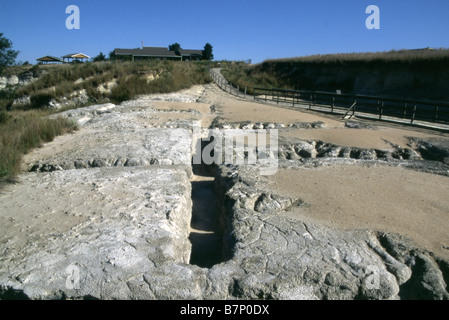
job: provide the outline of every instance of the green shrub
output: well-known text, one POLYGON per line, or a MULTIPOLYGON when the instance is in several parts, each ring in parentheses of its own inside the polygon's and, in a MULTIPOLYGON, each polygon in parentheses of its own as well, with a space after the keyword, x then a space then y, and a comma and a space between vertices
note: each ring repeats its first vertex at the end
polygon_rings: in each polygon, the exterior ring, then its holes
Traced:
POLYGON ((111 90, 111 92, 110 97, 113 102, 119 103, 123 101, 130 100, 133 95, 131 92, 131 90, 128 86, 119 84, 111 90))
POLYGON ((55 95, 48 93, 37 93, 30 96, 31 108, 37 109, 42 108, 48 106, 52 98, 53 100, 54 96, 55 95))

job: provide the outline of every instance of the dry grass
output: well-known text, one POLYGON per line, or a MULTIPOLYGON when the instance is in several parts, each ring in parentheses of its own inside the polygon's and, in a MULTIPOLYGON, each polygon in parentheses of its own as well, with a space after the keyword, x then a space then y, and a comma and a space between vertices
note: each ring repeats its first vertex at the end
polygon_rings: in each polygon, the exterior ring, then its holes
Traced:
POLYGON ((40 146, 46 142, 52 141, 56 136, 70 132, 72 132, 77 129, 77 125, 68 119, 59 117, 55 119, 50 119, 46 117, 49 113, 44 111, 34 110, 29 111, 18 111, 12 112, 0 111, 0 183, 13 180, 20 171, 22 156, 32 149, 40 146))
POLYGON ((208 72, 207 65, 199 63, 190 63, 170 61, 166 61, 160 69, 156 73, 159 77, 149 82, 146 77, 142 76, 141 74, 129 73, 124 74, 118 77, 118 85, 112 91, 110 97, 113 102, 119 103, 125 100, 128 100, 140 94, 161 93, 165 93, 177 91, 191 87, 193 85, 209 83, 211 80, 208 72))
POLYGON ((437 62, 443 59, 449 59, 449 49, 422 49, 420 50, 394 50, 386 52, 347 53, 318 55, 315 55, 300 57, 277 59, 270 59, 263 62, 261 64, 277 62, 300 63, 317 63, 321 64, 326 63, 344 63, 351 62, 374 63, 400 63, 429 62, 433 61, 437 62))
MULTIPOLYGON (((44 94, 48 95, 50 99, 60 100, 76 91, 84 89, 89 90, 93 94, 94 90, 102 83, 109 81, 116 75, 124 73, 126 69, 123 65, 112 63, 90 63, 86 64, 64 65, 53 66, 52 68, 37 66, 47 72, 37 80, 26 86, 18 88, 15 92, 15 97, 30 96, 31 100, 35 97, 39 98, 40 95, 44 94)), ((31 109, 40 108, 46 104, 36 104, 32 103, 22 108, 27 109, 31 109)), ((93 100, 100 98, 96 93, 93 100)), ((38 102, 42 100, 37 99, 38 102)))
POLYGON ((210 81, 206 63, 191 63, 175 61, 160 61, 153 60, 147 61, 133 62, 129 61, 103 62, 69 65, 47 66, 37 66, 47 72, 32 84, 18 88, 14 93, 14 97, 30 96, 31 104, 20 107, 24 109, 33 109, 48 105, 48 101, 52 99, 58 101, 74 92, 84 89, 86 90, 92 103, 104 102, 109 99, 115 102, 131 99, 139 94, 171 92, 187 88, 193 85, 206 83, 210 81), (119 85, 109 94, 97 90, 100 85, 108 82, 115 79, 119 85), (151 74, 162 74, 158 79, 148 82, 145 75, 151 74))
POLYGON ((278 88, 304 90, 319 90, 324 91, 333 90, 334 86, 347 92, 351 92, 354 82, 354 77, 361 72, 369 73, 399 71, 406 71, 419 77, 420 75, 440 73, 449 67, 449 49, 424 49, 422 50, 400 50, 396 51, 340 54, 314 55, 310 56, 268 60, 255 65, 235 64, 229 64, 222 72, 228 80, 237 85, 250 87, 278 88), (339 75, 338 83, 321 86, 314 84, 314 80, 322 74, 326 76, 339 75))
MULTIPOLYGON (((145 61, 143 62, 108 62, 50 66, 38 66, 16 69, 17 72, 28 71, 36 72, 40 69, 46 71, 39 79, 28 85, 15 89, 0 90, 0 184, 12 180, 20 172, 22 156, 33 148, 39 147, 43 143, 51 141, 58 135, 73 131, 77 128, 75 124, 64 118, 50 119, 46 116, 56 111, 49 110, 47 106, 52 99, 59 100, 70 95, 74 92, 85 88, 91 103, 111 100, 116 103, 131 99, 140 94, 157 93, 165 93, 187 88, 193 85, 207 83, 211 81, 208 71, 208 65, 204 63, 195 63, 164 61, 145 61), (8 112, 14 99, 23 96, 29 96, 31 104, 15 107, 8 112), (114 79, 118 83, 109 93, 98 91, 99 86, 114 79), (155 80, 149 81, 147 75, 159 75, 155 80)), ((14 74, 12 69, 8 69, 9 73, 14 74)))

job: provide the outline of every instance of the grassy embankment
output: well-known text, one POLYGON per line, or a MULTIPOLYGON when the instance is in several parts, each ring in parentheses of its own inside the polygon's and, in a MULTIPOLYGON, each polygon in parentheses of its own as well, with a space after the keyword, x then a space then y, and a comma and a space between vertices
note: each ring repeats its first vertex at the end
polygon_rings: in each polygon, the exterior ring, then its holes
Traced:
POLYGON ((39 79, 25 86, 17 88, 9 88, 0 91, 0 184, 13 180, 20 171, 22 156, 32 149, 52 140, 58 135, 72 132, 77 129, 77 125, 65 118, 48 119, 48 115, 62 111, 48 108, 49 101, 60 102, 74 93, 84 89, 88 97, 88 101, 81 104, 76 102, 64 106, 64 110, 85 106, 91 104, 109 102, 119 103, 133 98, 137 95, 142 94, 171 92, 191 87, 196 84, 203 84, 211 81, 207 71, 207 64, 174 62, 149 61, 137 63, 130 62, 106 63, 95 63, 68 65, 46 66, 35 66, 26 70, 19 66, 15 73, 13 68, 6 69, 7 74, 17 74, 24 71, 36 73, 44 71, 39 79), (13 104, 14 99, 25 96, 29 97, 29 103, 19 104, 13 104), (104 90, 99 90, 101 85, 104 90))
POLYGON ((223 75, 231 82, 242 87, 247 86, 250 94, 253 87, 274 88, 301 90, 332 91, 341 90, 347 93, 384 94, 392 96, 396 95, 407 97, 435 99, 447 99, 447 85, 449 81, 449 50, 445 49, 431 50, 403 50, 386 52, 316 55, 303 57, 269 60, 254 65, 238 64, 228 64, 222 71, 223 75))
POLYGON ((0 184, 13 181, 15 177, 20 171, 22 156, 28 152, 33 148, 39 147, 42 143, 52 141, 56 136, 70 132, 72 132, 77 129, 76 124, 64 118, 50 119, 44 117, 50 113, 42 110, 33 110, 31 111, 26 111, 7 113, 3 111, 0 112, 0 184))

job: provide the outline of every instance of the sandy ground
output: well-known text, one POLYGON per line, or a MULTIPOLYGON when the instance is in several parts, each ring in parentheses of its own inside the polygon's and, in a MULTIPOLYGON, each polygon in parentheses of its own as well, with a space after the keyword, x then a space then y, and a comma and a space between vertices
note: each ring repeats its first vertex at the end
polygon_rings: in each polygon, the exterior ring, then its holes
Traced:
POLYGON ((292 208, 284 214, 291 218, 317 222, 328 226, 349 229, 365 229, 394 232, 412 239, 420 246, 430 250, 441 256, 449 257, 449 252, 445 247, 449 248, 449 235, 448 231, 449 211, 449 178, 400 168, 388 167, 364 167, 344 165, 346 166, 321 167, 316 169, 280 170, 274 175, 268 178, 270 187, 280 193, 301 199, 304 203, 298 207, 292 208))
MULTIPOLYGON (((416 172, 400 168, 386 167, 337 166, 312 169, 288 170, 279 170, 276 175, 264 177, 273 189, 304 201, 304 205, 283 214, 287 216, 346 229, 367 229, 390 231, 407 236, 423 247, 427 248, 439 255, 449 258, 449 234, 449 178, 432 174, 416 172)), ((322 121, 327 124, 325 129, 290 129, 280 131, 280 135, 305 139, 322 140, 326 142, 353 147, 389 149, 392 143, 403 146, 408 143, 410 137, 431 137, 449 139, 449 135, 432 131, 376 122, 377 130, 344 128, 344 121, 338 117, 305 111, 304 112, 250 102, 227 95, 214 85, 208 85, 203 93, 201 103, 160 101, 152 102, 152 109, 174 110, 164 114, 154 114, 154 117, 145 120, 150 127, 155 127, 172 118, 191 119, 191 114, 176 111, 198 110, 205 128, 217 116, 231 122, 243 121, 285 123, 322 121), (211 105, 218 106, 214 115, 210 110, 211 105)), ((25 156, 25 163, 31 163, 43 156, 47 157, 53 152, 64 152, 64 142, 67 137, 58 137, 55 141, 25 156)), ((49 225, 32 223, 44 213, 34 212, 30 218, 29 227, 41 226, 55 232, 62 232, 56 223, 49 225)), ((3 230, 15 222, 14 217, 4 213, 1 220, 0 234, 4 234, 3 230)), ((11 206, 18 206, 25 210, 32 207, 32 202, 19 204, 12 201, 11 206)), ((78 221, 79 217, 73 217, 67 224, 71 226, 78 221)), ((33 185, 23 192, 34 193, 33 185)), ((65 223, 59 223, 63 230, 65 223)))
POLYGON ((293 137, 306 140, 318 140, 343 146, 365 148, 387 149, 391 147, 391 143, 404 147, 409 143, 410 137, 421 138, 435 137, 443 135, 437 132, 421 129, 410 129, 405 126, 393 125, 383 123, 363 120, 363 122, 369 123, 377 127, 377 130, 367 129, 353 129, 345 127, 345 120, 341 120, 341 116, 326 115, 305 110, 301 111, 269 105, 264 105, 252 102, 239 101, 241 102, 232 101, 223 104, 219 110, 224 114, 220 114, 224 121, 235 122, 239 121, 268 122, 287 124, 298 122, 314 122, 321 121, 326 124, 326 128, 313 130, 307 129, 301 129, 284 131, 281 135, 288 137, 293 137))
MULTIPOLYGON (((286 217, 304 220, 343 229, 367 229, 394 232, 410 238, 420 246, 429 250, 442 257, 449 258, 449 178, 432 174, 413 171, 397 167, 376 167, 350 166, 346 165, 311 169, 287 170, 280 169, 274 176, 266 176, 267 182, 273 190, 304 201, 304 205, 285 212, 286 217)), ((292 137, 300 139, 318 140, 343 146, 379 149, 390 149, 393 144, 406 148, 411 138, 430 138, 449 139, 449 134, 427 129, 412 128, 404 125, 356 119, 375 126, 377 129, 353 129, 345 127, 345 121, 341 117, 314 112, 293 110, 288 108, 243 101, 215 91, 215 100, 219 102, 220 117, 229 122, 242 121, 284 123, 323 121, 327 126, 323 129, 291 129, 279 131, 279 136, 292 137)))

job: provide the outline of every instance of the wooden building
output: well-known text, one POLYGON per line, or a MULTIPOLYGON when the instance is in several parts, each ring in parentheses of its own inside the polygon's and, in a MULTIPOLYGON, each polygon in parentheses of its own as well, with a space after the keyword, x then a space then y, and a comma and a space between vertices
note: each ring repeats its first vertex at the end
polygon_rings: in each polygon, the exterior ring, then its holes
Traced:
POLYGON ((82 53, 75 53, 73 54, 68 54, 62 57, 63 60, 67 59, 68 62, 70 62, 75 60, 83 62, 85 58, 87 62, 88 59, 90 59, 90 57, 82 53))
POLYGON ((180 49, 178 53, 181 56, 181 60, 192 61, 198 61, 202 60, 203 52, 202 50, 180 49))
POLYGON ((131 61, 147 59, 170 60, 190 61, 194 60, 197 61, 202 59, 202 50, 186 50, 182 49, 178 51, 172 51, 165 47, 141 47, 143 48, 131 49, 115 49, 114 54, 119 57, 128 57, 131 61))
POLYGON ((47 64, 58 63, 64 63, 66 62, 62 59, 57 57, 51 56, 46 56, 36 59, 39 63, 47 64))

